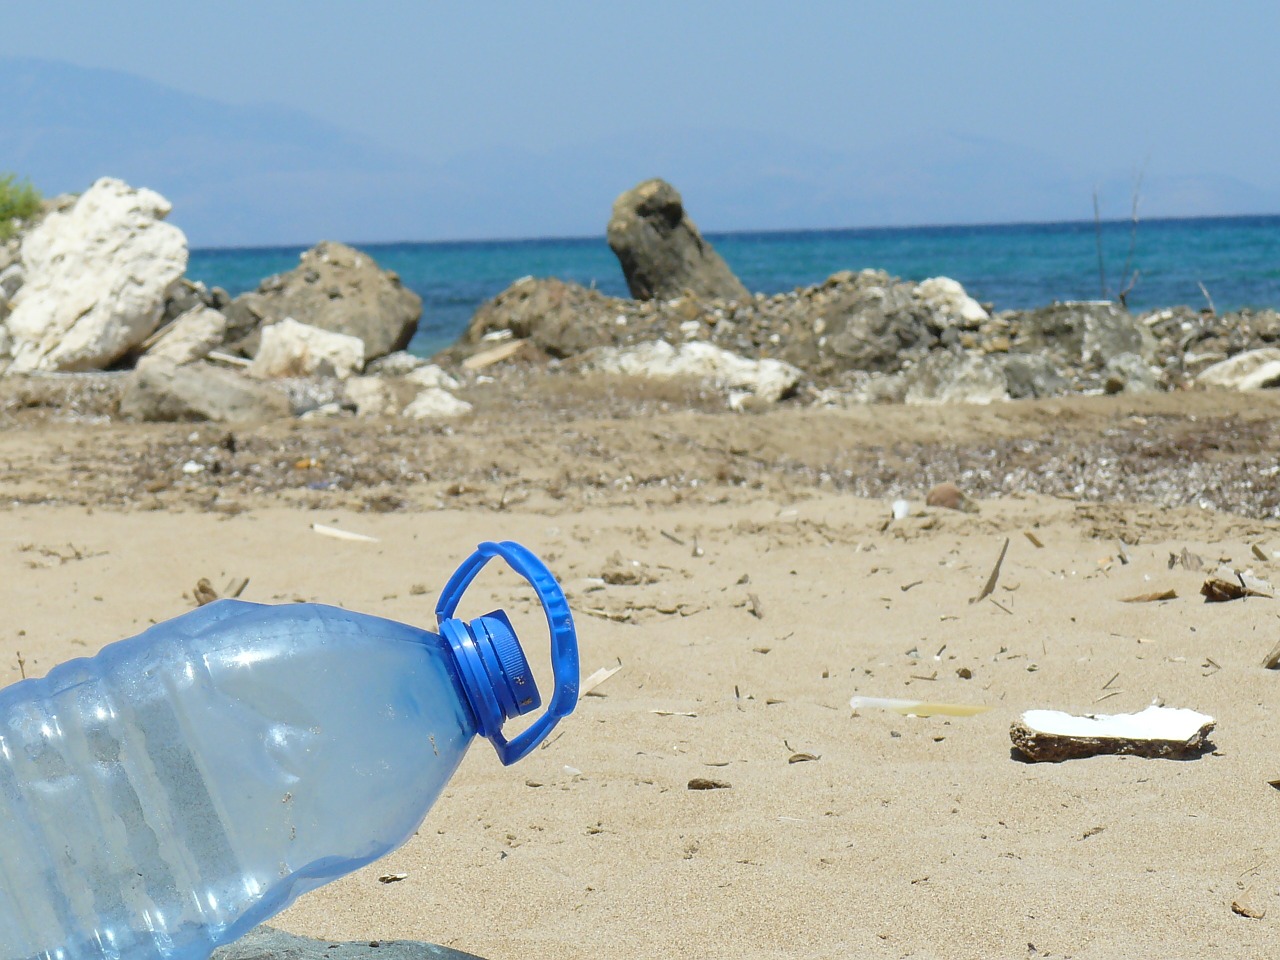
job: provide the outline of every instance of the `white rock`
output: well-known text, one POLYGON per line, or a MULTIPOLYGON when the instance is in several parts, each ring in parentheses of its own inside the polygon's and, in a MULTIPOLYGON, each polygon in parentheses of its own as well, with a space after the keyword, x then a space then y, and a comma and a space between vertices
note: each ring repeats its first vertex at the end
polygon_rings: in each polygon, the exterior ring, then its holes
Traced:
POLYGON ((249 371, 251 375, 261 378, 308 376, 326 372, 343 380, 359 371, 364 364, 364 344, 360 338, 332 332, 286 318, 282 321, 262 328, 260 345, 249 371))
POLYGON ((227 322, 225 316, 217 310, 201 305, 183 313, 161 332, 145 355, 146 360, 161 360, 179 365, 202 359, 223 342, 227 322))
POLYGON ((402 410, 404 416, 414 419, 428 419, 460 416, 472 410, 471 404, 454 396, 447 391, 437 387, 431 387, 424 390, 402 410))
POLYGON ((625 348, 600 348, 587 355, 585 367, 603 372, 659 379, 691 377, 710 381, 730 393, 730 400, 740 406, 748 396, 765 402, 775 402, 795 388, 802 375, 797 368, 776 359, 751 360, 701 341, 687 342, 677 348, 664 341, 653 341, 625 348))
POLYGON ((366 366, 366 373, 382 376, 402 376, 428 364, 427 360, 405 351, 397 351, 371 361, 366 366))
POLYGON ((386 381, 376 376, 356 376, 347 380, 344 385, 345 398, 351 403, 355 404, 358 416, 376 416, 394 413, 394 400, 386 381))
POLYGON ((936 277, 927 279, 918 284, 914 291, 915 296, 946 319, 953 321, 958 320, 968 323, 977 323, 989 319, 989 314, 978 302, 968 295, 960 283, 948 277, 936 277))
POLYGON ((161 319, 166 293, 186 270, 188 255, 186 238, 179 229, 162 221, 172 208, 167 200, 152 190, 136 190, 119 180, 105 178, 98 181, 66 210, 53 212, 23 238, 21 253, 25 282, 14 296, 14 309, 7 322, 15 341, 13 370, 87 370, 104 368, 128 353, 152 333, 161 319))
POLYGON ((1213 365, 1198 373, 1196 379, 1199 383, 1242 391, 1272 387, 1280 385, 1280 348, 1261 348, 1241 353, 1213 365))
POLYGON ((460 382, 435 364, 427 364, 411 371, 405 376, 405 380, 425 388, 436 387, 448 390, 456 390, 461 386, 460 382))

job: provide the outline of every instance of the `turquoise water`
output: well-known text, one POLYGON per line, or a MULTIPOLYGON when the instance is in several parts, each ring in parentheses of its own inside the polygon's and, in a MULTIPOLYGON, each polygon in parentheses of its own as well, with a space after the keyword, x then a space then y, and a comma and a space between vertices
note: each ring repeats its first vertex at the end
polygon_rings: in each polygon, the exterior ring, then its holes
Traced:
MULTIPOLYGON (((942 274, 959 280, 972 296, 999 309, 1031 308, 1054 301, 1102 297, 1094 223, 1063 223, 712 234, 710 240, 749 289, 772 294, 817 283, 838 270, 877 268, 912 281, 942 274)), ((509 241, 374 244, 361 246, 385 268, 395 270, 424 301, 423 318, 411 349, 427 356, 459 337, 477 306, 523 276, 556 276, 624 297, 627 293, 621 270, 603 237, 509 241)), ((1280 215, 1205 219, 1152 220, 1138 224, 1131 268, 1140 274, 1127 302, 1135 309, 1182 304, 1204 307, 1203 282, 1219 311, 1248 307, 1280 307, 1280 215)), ((236 294, 255 288, 262 278, 295 267, 300 248, 248 248, 192 251, 189 276, 236 294)), ((1131 228, 1128 222, 1108 222, 1102 228, 1108 296, 1127 282, 1123 269, 1130 250, 1131 228)))

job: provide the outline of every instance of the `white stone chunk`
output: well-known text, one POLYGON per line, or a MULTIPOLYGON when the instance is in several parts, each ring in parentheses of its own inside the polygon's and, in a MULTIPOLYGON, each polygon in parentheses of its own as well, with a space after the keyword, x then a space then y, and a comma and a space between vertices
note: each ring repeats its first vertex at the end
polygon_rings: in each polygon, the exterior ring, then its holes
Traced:
POLYGON ((51 213, 24 237, 20 253, 26 280, 14 296, 14 308, 6 323, 14 338, 12 371, 79 371, 105 368, 134 349, 153 332, 161 320, 166 294, 187 268, 187 239, 179 229, 162 221, 171 210, 169 202, 153 190, 133 189, 118 179, 102 178, 65 210, 51 213))
POLYGON ((664 341, 653 341, 625 348, 601 348, 590 355, 586 367, 603 372, 659 379, 690 377, 710 381, 729 393, 731 400, 737 400, 736 407, 748 396, 769 403, 776 402, 795 388, 801 375, 797 368, 776 359, 749 360, 708 343, 697 341, 685 343, 677 348, 664 341))
POLYGON ((943 318, 952 322, 959 320, 969 324, 982 322, 989 319, 989 315, 976 300, 969 296, 959 282, 947 277, 937 277, 924 280, 915 287, 915 295, 943 318))
POLYGON ((1209 386, 1214 386, 1241 391, 1273 387, 1280 384, 1280 348, 1260 348, 1235 355, 1203 370, 1196 378, 1197 382, 1209 386))
POLYGON ((405 380, 425 388, 436 387, 448 390, 457 390, 461 385, 458 380, 447 373, 439 366, 435 364, 427 364, 411 371, 405 375, 405 380))
POLYGON ((221 312, 206 306, 197 306, 181 315, 171 324, 161 332, 145 355, 147 360, 162 360, 179 365, 202 359, 223 342, 227 323, 226 318, 221 312))
POLYGON ((263 328, 259 349, 249 369, 251 375, 261 378, 294 377, 328 374, 343 379, 361 371, 364 361, 364 343, 359 338, 329 331, 287 318, 281 321, 263 328))
POLYGON ((403 416, 415 419, 427 419, 456 417, 469 412, 472 408, 471 404, 454 396, 447 391, 436 386, 424 390, 403 409, 403 416))

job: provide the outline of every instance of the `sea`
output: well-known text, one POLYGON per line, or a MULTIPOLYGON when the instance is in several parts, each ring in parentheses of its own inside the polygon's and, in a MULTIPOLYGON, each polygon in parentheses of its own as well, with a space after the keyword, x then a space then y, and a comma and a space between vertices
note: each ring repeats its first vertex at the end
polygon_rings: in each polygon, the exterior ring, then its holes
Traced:
MULTIPOLYGON (((1131 310, 1183 305, 1225 312, 1242 308, 1280 308, 1280 215, 1103 222, 1079 222, 719 233, 705 235, 750 291, 774 294, 816 284, 838 270, 880 269, 908 281, 943 275, 959 281, 974 298, 999 310, 1036 308, 1055 301, 1113 299, 1124 290, 1131 310)), ((384 268, 394 270, 423 300, 423 316, 410 350, 427 357, 457 340, 478 306, 524 276, 558 277, 616 296, 628 295, 622 272, 603 236, 575 238, 358 244, 384 268)), ((236 295, 256 288, 265 277, 294 268, 304 247, 193 249, 187 276, 236 295)))

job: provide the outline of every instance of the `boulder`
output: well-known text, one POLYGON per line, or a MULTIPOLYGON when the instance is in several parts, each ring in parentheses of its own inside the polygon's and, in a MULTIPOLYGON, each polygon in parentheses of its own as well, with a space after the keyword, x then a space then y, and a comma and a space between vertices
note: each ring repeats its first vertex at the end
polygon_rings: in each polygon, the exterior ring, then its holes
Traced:
POLYGON ((1003 364, 1007 392, 1012 399, 1041 398, 1071 393, 1071 382, 1061 375, 1048 357, 1036 354, 1016 354, 1005 357, 1003 364))
POLYGON ((283 392, 248 378, 237 372, 202 361, 180 366, 164 362, 146 363, 134 371, 120 403, 120 412, 123 416, 142 421, 216 421, 220 422, 259 421, 289 416, 292 412, 290 402, 283 392))
POLYGON ((296 377, 326 375, 344 379, 360 371, 364 364, 365 346, 359 338, 300 323, 289 317, 262 329, 260 344, 249 371, 252 376, 263 378, 296 377))
POLYGON ((1126 310, 1110 302, 1065 302, 1030 311, 1013 314, 1012 325, 1016 335, 1011 349, 1015 352, 1046 353, 1054 358, 1061 368, 1078 368, 1095 372, 1103 370, 1111 359, 1125 353, 1134 354, 1148 362, 1155 356, 1156 343, 1146 326, 1126 310))
POLYGON ((632 296, 638 300, 671 299, 690 293, 697 296, 746 302, 751 299, 748 291, 706 240, 684 210, 680 194, 668 183, 660 179, 651 179, 622 194, 615 201, 607 228, 607 241, 619 260, 632 296))
POLYGON ((163 221, 171 209, 169 202, 153 191, 133 188, 118 180, 104 177, 67 208, 52 212, 23 237, 21 252, 25 281, 15 297, 7 323, 14 339, 12 370, 77 371, 103 369, 120 360, 149 336, 159 325, 168 293, 186 270, 188 254, 184 233, 163 221))
POLYGON ((438 387, 430 387, 421 391, 402 411, 403 416, 413 419, 431 419, 457 417, 472 410, 471 404, 454 396, 446 390, 438 387))
POLYGON ((182 314, 170 324, 159 332, 146 347, 146 352, 143 359, 147 362, 161 361, 179 365, 203 358, 223 342, 226 328, 226 317, 218 311, 200 304, 182 314))
POLYGON ((676 347, 664 341, 656 341, 625 348, 602 347, 583 360, 586 369, 607 373, 658 379, 689 377, 711 382, 728 393, 731 407, 740 408, 749 397, 765 403, 773 403, 794 392, 802 374, 795 367, 775 359, 750 360, 704 342, 688 342, 676 347))
POLYGON ((1214 364, 1204 370, 1195 378, 1202 385, 1242 391, 1280 386, 1280 348, 1268 347, 1248 351, 1214 364))
POLYGON ((255 327, 278 323, 287 317, 321 329, 358 338, 363 342, 363 362, 405 348, 416 331, 422 308, 420 297, 404 287, 396 273, 381 270, 369 256, 341 243, 323 242, 302 254, 298 268, 262 281, 257 291, 239 296, 228 310, 231 334, 240 338, 248 355, 256 352, 255 327))
POLYGON ((232 944, 215 951, 210 960, 481 960, 474 955, 433 944, 415 941, 387 940, 363 940, 352 942, 338 942, 301 937, 261 925, 232 944))
POLYGON ((933 309, 916 295, 916 288, 880 272, 867 271, 857 274, 838 274, 797 300, 793 308, 808 316, 810 330, 793 337, 784 337, 783 357, 802 367, 823 373, 851 370, 893 372, 901 368, 905 360, 920 358, 939 343, 939 329, 933 309))
POLYGON ((458 360, 492 343, 494 338, 529 340, 546 355, 557 358, 573 356, 595 347, 615 343, 618 329, 615 319, 627 309, 627 303, 575 284, 555 279, 537 279, 526 277, 516 282, 477 310, 459 343, 445 354, 450 360, 458 360))
POLYGON ((976 357, 944 351, 935 351, 902 374, 905 387, 904 401, 909 404, 928 405, 955 403, 985 404, 1009 399, 1006 377, 999 363, 987 357, 976 357))

